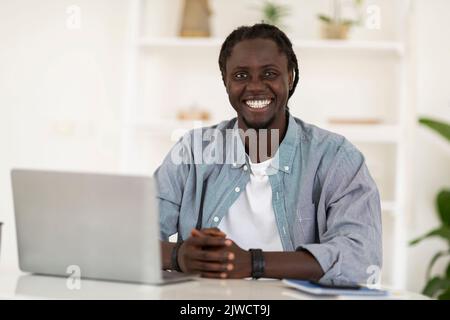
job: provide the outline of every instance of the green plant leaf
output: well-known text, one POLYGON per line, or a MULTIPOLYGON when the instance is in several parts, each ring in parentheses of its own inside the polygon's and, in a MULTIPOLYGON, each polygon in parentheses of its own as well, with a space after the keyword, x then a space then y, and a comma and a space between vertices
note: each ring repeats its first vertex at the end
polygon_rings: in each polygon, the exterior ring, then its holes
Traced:
POLYGON ((435 229, 420 237, 413 240, 408 244, 413 245, 414 245, 418 243, 427 238, 437 236, 442 238, 446 240, 450 243, 450 227, 444 226, 441 227, 436 229, 435 229))
POLYGON ((333 20, 329 17, 325 15, 321 14, 319 14, 318 17, 321 21, 328 23, 331 23, 332 21, 333 20))
POLYGON ((436 200, 437 210, 440 218, 443 224, 447 226, 450 226, 450 190, 441 190, 437 196, 436 200))
POLYGON ((438 297, 439 300, 450 300, 450 288, 449 288, 445 291, 443 292, 445 293, 440 294, 438 297))
POLYGON ((427 273, 427 279, 429 280, 431 277, 431 272, 432 268, 438 259, 444 256, 449 255, 450 255, 450 250, 446 250, 448 251, 441 251, 435 254, 431 260, 427 269, 426 275, 427 273))
POLYGON ((265 1, 262 7, 263 17, 263 21, 270 24, 276 25, 280 23, 283 17, 287 16, 289 12, 289 7, 287 6, 282 5, 278 5, 269 1, 265 1))
POLYGON ((443 290, 447 291, 450 287, 450 280, 436 276, 429 280, 422 292, 423 294, 428 296, 430 297, 434 297, 438 292, 443 290))
POLYGON ((432 119, 428 118, 420 118, 418 122, 426 126, 427 126, 445 138, 449 141, 450 141, 450 124, 432 119))

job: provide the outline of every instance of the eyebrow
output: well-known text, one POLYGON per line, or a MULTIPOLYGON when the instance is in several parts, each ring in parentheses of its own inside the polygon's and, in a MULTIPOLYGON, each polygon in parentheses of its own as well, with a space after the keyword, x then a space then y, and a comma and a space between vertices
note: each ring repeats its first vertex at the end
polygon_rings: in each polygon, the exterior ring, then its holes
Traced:
MULTIPOLYGON (((274 64, 267 64, 262 66, 259 68, 264 68, 273 67, 278 68, 280 67, 274 64)), ((233 68, 233 70, 242 69, 247 69, 250 67, 246 66, 237 66, 233 68)))

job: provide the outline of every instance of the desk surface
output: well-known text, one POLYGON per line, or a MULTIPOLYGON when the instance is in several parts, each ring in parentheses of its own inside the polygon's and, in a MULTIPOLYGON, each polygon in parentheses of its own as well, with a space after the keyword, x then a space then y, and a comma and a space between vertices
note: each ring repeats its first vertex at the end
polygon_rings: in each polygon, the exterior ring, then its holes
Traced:
MULTIPOLYGON (((180 299, 191 300, 205 300, 210 299, 225 300, 229 299, 240 300, 282 300, 293 299, 302 300, 317 299, 318 297, 302 293, 285 285, 281 281, 268 279, 254 280, 224 280, 202 279, 187 282, 157 286, 90 280, 82 279, 80 290, 68 290, 66 278, 35 275, 28 274, 13 270, 0 270, 0 299, 165 299, 176 300, 180 299)), ((422 295, 415 293, 394 290, 388 299, 429 299, 422 295)), ((330 297, 336 299, 348 299, 352 297, 330 297)))

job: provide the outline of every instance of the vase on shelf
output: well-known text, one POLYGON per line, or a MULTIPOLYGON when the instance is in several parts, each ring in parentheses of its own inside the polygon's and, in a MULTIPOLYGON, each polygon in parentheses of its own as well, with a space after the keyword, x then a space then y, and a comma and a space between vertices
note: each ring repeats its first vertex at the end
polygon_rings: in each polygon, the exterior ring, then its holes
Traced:
POLYGON ((184 4, 183 9, 181 25, 179 36, 184 37, 208 37, 211 35, 210 28, 210 23, 209 18, 212 12, 210 8, 208 0, 184 0, 184 4))

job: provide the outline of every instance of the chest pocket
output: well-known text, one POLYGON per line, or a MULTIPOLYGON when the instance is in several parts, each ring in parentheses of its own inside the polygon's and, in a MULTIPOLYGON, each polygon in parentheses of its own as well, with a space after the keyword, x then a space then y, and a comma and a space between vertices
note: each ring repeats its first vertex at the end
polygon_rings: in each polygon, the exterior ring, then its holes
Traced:
POLYGON ((316 210, 315 205, 312 203, 299 207, 297 214, 297 222, 299 225, 298 229, 300 233, 300 242, 305 244, 308 243, 317 243, 318 241, 316 210))

